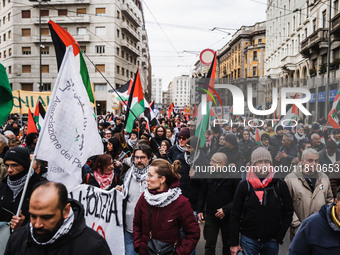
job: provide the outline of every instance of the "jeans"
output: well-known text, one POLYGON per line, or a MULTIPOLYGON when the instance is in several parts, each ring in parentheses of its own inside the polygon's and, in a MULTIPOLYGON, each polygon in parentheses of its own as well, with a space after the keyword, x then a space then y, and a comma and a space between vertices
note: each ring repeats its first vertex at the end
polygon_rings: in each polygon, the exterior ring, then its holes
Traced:
POLYGON ((218 218, 213 215, 206 215, 205 219, 205 223, 203 233, 205 241, 206 239, 205 248, 205 255, 215 255, 216 245, 219 231, 221 228, 222 242, 223 246, 223 250, 222 254, 225 255, 229 255, 230 253, 230 246, 228 245, 229 229, 229 217, 224 217, 222 220, 218 218))
MULTIPOLYGON (((180 229, 180 234, 182 240, 186 235, 182 227, 180 229)), ((198 216, 196 211, 194 211, 194 214, 197 221, 198 221, 198 216)), ((195 249, 189 254, 191 255, 195 255, 196 253, 195 254, 196 249, 195 249)))
POLYGON ((124 235, 125 251, 125 255, 137 255, 137 254, 134 249, 133 242, 134 241, 133 238, 133 234, 128 232, 124 230, 124 235))
POLYGON ((241 235, 241 239, 240 244, 242 248, 245 255, 278 255, 279 249, 279 245, 276 241, 272 240, 266 241, 265 242, 261 241, 257 241, 253 239, 247 237, 243 235, 241 235))

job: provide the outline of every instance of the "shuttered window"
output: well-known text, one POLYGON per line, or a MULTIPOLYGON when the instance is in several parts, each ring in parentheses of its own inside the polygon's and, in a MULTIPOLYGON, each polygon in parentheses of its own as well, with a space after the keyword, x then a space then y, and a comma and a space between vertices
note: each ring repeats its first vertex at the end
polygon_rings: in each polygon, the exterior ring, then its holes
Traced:
POLYGON ((22 73, 31 73, 31 65, 22 65, 22 73))
POLYGON ((99 72, 98 71, 97 69, 99 69, 100 72, 105 72, 105 64, 98 64, 97 66, 96 64, 96 68, 95 72, 99 72))

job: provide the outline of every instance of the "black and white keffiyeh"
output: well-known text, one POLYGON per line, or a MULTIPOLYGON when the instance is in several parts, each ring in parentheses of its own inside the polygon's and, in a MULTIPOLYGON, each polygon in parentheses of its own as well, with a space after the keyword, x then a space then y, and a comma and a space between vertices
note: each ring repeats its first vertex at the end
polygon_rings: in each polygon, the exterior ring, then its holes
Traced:
POLYGON ((17 199, 16 198, 21 191, 23 190, 25 183, 26 180, 28 176, 27 175, 27 174, 17 180, 10 180, 10 177, 7 178, 7 183, 8 187, 12 190, 13 194, 13 199, 17 199))
POLYGON ((164 207, 170 204, 178 198, 181 194, 182 193, 180 188, 177 187, 175 188, 170 189, 166 192, 160 193, 155 195, 150 193, 148 189, 146 189, 144 193, 144 197, 149 205, 157 207, 164 207))
POLYGON ((71 229, 74 221, 74 214, 72 208, 70 208, 70 211, 67 219, 65 219, 62 225, 55 234, 49 241, 42 243, 41 243, 36 240, 34 236, 32 223, 30 223, 30 232, 31 236, 35 243, 36 243, 39 245, 45 245, 52 244, 58 239, 62 236, 67 234, 71 229))
POLYGON ((127 143, 131 148, 134 148, 135 144, 136 146, 137 140, 138 139, 133 140, 129 139, 128 138, 127 143))
POLYGON ((182 152, 185 152, 186 149, 185 146, 183 147, 178 144, 176 146, 178 147, 176 148, 182 152))
POLYGON ((186 163, 191 166, 193 164, 194 164, 199 157, 200 155, 200 150, 197 150, 197 153, 194 153, 194 157, 192 161, 191 159, 191 155, 189 153, 189 155, 186 153, 184 153, 184 158, 186 163))
POLYGON ((127 196, 131 180, 131 178, 133 178, 142 185, 142 182, 145 182, 148 173, 149 165, 146 167, 142 169, 137 168, 135 165, 131 165, 133 166, 129 169, 124 178, 123 189, 123 194, 125 199, 127 196))

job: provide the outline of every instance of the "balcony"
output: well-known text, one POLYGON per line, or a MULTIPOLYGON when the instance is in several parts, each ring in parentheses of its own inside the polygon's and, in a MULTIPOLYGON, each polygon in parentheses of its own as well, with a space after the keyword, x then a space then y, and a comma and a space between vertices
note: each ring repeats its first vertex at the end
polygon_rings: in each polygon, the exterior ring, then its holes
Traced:
POLYGON ((281 60, 282 68, 290 71, 294 71, 296 68, 296 64, 294 63, 297 63, 295 56, 287 56, 285 57, 281 60))
POLYGON ((141 25, 141 21, 139 17, 130 9, 128 4, 123 4, 121 7, 122 14, 126 16, 125 17, 129 19, 135 26, 140 27, 141 25))
POLYGON ((339 33, 340 31, 340 12, 332 18, 332 25, 331 23, 332 29, 332 33, 339 33))
POLYGON ((83 35, 76 35, 74 36, 75 40, 79 43, 89 43, 91 40, 91 36, 89 34, 85 34, 83 35))
MULTIPOLYGON (((44 43, 52 43, 52 39, 50 35, 45 35, 47 36, 42 35, 41 38, 41 42, 44 43)), ((39 36, 36 36, 32 37, 34 43, 38 43, 39 45, 39 36)), ((26 38, 24 37, 23 37, 21 38, 26 38)))
POLYGON ((136 34, 138 33, 136 32, 129 26, 128 25, 126 22, 123 22, 121 26, 122 31, 124 31, 126 33, 135 40, 139 42, 140 40, 140 35, 136 34))
MULTIPOLYGON (((53 17, 52 19, 55 23, 60 24, 88 24, 90 23, 90 19, 89 15, 85 15, 83 16, 73 16, 67 17, 69 16, 63 16, 53 17)), ((49 22, 50 18, 51 17, 42 17, 41 19, 41 23, 43 24, 47 24, 49 22)), ((35 25, 39 25, 39 17, 35 17, 34 19, 33 17, 33 22, 35 25)))
MULTIPOLYGON (((64 5, 62 6, 67 5, 90 5, 90 0, 55 0, 54 1, 50 1, 49 0, 48 5, 54 6, 55 5, 64 5)), ((36 7, 40 6, 38 4, 34 4, 35 8, 36 7)))
POLYGON ((140 52, 132 45, 128 43, 127 42, 126 40, 122 40, 122 42, 121 47, 128 50, 129 52, 138 57, 139 55, 140 57, 140 52))
POLYGON ((312 53, 317 52, 321 49, 319 48, 327 47, 328 37, 328 29, 326 29, 320 28, 313 33, 304 40, 301 43, 301 51, 300 51, 303 56, 303 57, 307 57, 311 55, 312 53))

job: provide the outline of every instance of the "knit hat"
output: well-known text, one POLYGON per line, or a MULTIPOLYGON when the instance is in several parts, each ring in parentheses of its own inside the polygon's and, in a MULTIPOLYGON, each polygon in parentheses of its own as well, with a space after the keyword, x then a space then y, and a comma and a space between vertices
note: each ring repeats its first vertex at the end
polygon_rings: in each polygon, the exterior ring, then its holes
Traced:
POLYGON ((270 139, 270 137, 267 133, 263 133, 261 136, 261 141, 265 139, 270 139))
POLYGON ((235 135, 233 134, 228 134, 225 136, 225 140, 234 146, 238 145, 237 144, 237 139, 235 135))
POLYGON ((190 136, 190 129, 186 127, 184 128, 182 128, 179 133, 178 136, 179 137, 184 137, 189 138, 190 136))
POLYGON ((16 148, 9 149, 5 155, 4 158, 4 162, 5 164, 7 160, 11 160, 23 166, 25 171, 28 171, 30 166, 30 157, 29 152, 27 148, 19 147, 14 147, 16 148))
POLYGON ((312 129, 315 130, 319 130, 320 129, 320 125, 318 123, 314 123, 312 126, 312 129))
POLYGON ((253 165, 257 162, 261 160, 267 160, 271 162, 272 164, 272 159, 271 155, 268 150, 262 147, 259 147, 253 151, 251 155, 251 165, 253 165))

